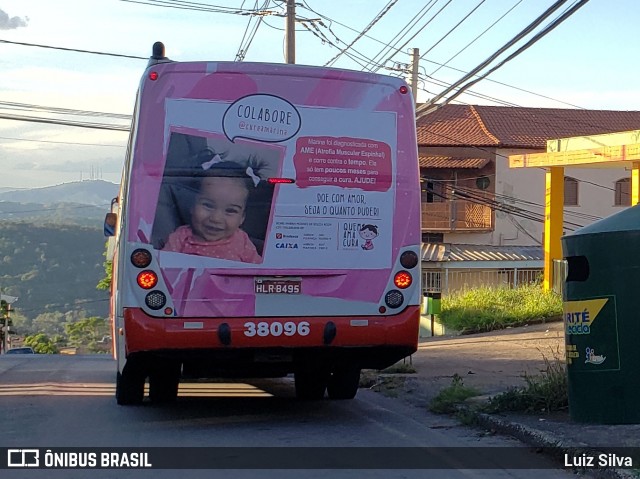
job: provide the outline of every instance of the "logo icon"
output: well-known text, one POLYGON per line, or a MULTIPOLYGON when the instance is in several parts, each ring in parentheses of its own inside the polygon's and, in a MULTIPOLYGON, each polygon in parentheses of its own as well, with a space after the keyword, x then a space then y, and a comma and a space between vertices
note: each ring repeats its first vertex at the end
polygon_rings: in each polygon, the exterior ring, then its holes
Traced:
POLYGON ((283 238, 283 234, 281 233, 276 233, 276 239, 281 239, 283 238))
POLYGON ((7 463, 8 467, 39 467, 39 449, 8 449, 7 454, 7 463))
POLYGON ((594 349, 589 347, 586 347, 585 363, 587 363, 597 365, 601 364, 606 360, 606 356, 598 355, 594 354, 594 349))

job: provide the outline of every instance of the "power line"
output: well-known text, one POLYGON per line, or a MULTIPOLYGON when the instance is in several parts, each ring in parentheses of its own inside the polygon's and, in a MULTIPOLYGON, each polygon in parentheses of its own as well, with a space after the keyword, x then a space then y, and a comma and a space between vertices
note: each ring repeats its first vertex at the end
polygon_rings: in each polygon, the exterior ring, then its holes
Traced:
POLYGON ((424 53, 421 58, 427 55, 431 51, 454 31, 466 20, 487 0, 482 0, 455 25, 444 35, 424 53))
POLYGON ((4 137, 0 136, 0 140, 21 141, 33 142, 42 143, 61 144, 79 146, 95 146, 108 147, 125 148, 127 145, 112 145, 91 143, 71 142, 58 141, 48 140, 37 140, 20 138, 10 137, 4 137))
POLYGON ((334 64, 336 60, 350 48, 372 28, 392 7, 396 4, 398 0, 390 0, 387 4, 369 23, 355 39, 351 41, 348 45, 337 54, 333 58, 326 62, 324 66, 330 66, 334 64))
POLYGON ((148 60, 150 57, 142 57, 129 55, 110 53, 79 49, 62 47, 47 45, 29 43, 23 42, 19 42, 0 39, 0 43, 13 44, 17 45, 34 47, 50 49, 83 53, 117 57, 122 58, 137 59, 144 60, 148 60))
POLYGON ((129 132, 131 128, 128 126, 123 126, 103 124, 98 123, 80 122, 70 120, 48 119, 36 117, 5 114, 0 114, 0 119, 20 121, 59 125, 78 127, 82 128, 95 129, 116 131, 129 132))
MULTIPOLYGON (((395 41, 394 45, 404 37, 429 11, 435 4, 436 0, 431 0, 423 6, 421 10, 417 12, 395 36, 387 43, 381 42, 384 46, 373 58, 371 62, 374 66, 380 65, 380 63, 376 63, 378 58, 382 59, 386 51, 393 48, 391 44, 395 41)), ((368 65, 366 69, 373 70, 368 65)))
MULTIPOLYGON (((440 64, 437 69, 432 72, 429 76, 433 75, 442 68, 446 66, 452 60, 474 43, 492 28, 498 23, 517 6, 523 1, 521 0, 517 0, 519 1, 515 4, 501 16, 482 32, 455 54, 447 60, 446 60, 444 64, 440 64)), ((421 61, 426 55, 426 53, 420 57, 421 61)))
POLYGON ((212 13, 218 13, 238 15, 252 15, 277 14, 274 12, 266 12, 262 10, 254 9, 247 9, 221 6, 217 5, 212 5, 204 3, 193 2, 177 0, 148 0, 144 1, 138 0, 119 0, 123 2, 157 7, 170 8, 183 10, 200 11, 212 13))
POLYGON ((453 100, 467 89, 483 79, 523 52, 553 30, 571 16, 580 8, 586 4, 589 0, 580 0, 567 10, 560 16, 554 20, 540 32, 509 56, 498 64, 485 73, 464 85, 460 87, 456 93, 449 97, 449 101, 453 100))
MULTIPOLYGON (((434 13, 434 15, 430 19, 401 46, 395 49, 395 52, 390 55, 383 63, 384 65, 393 58, 398 52, 403 50, 411 40, 412 40, 438 16, 442 11, 449 6, 452 0, 448 0, 438 11, 434 13)), ((378 69, 371 71, 379 71, 379 67, 378 69)))
POLYGON ((4 101, 0 101, 0 109, 8 109, 22 111, 39 111, 57 114, 62 114, 84 116, 106 117, 131 121, 133 115, 115 113, 91 111, 89 110, 79 110, 66 108, 38 105, 4 101))
MULTIPOLYGON (((247 38, 247 34, 251 25, 252 21, 254 17, 250 17, 246 28, 238 51, 235 57, 236 61, 242 61, 245 57, 248 50, 256 34, 258 29, 264 20, 264 16, 260 16, 260 17, 253 27, 253 28, 248 38, 247 38), (246 46, 244 43, 246 37, 247 39, 246 46)), ((265 0, 261 9, 263 10, 267 8, 271 1, 272 0, 265 0)), ((258 6, 258 0, 255 0, 255 10, 258 6)))
MULTIPOLYGON (((541 94, 506 83, 488 78, 485 78, 485 81, 491 82, 546 99, 580 109, 584 109, 584 107, 579 106, 541 94)), ((356 33, 360 33, 360 30, 354 28, 339 21, 325 15, 311 8, 305 0, 302 0, 303 7, 319 17, 356 33)), ((426 62, 465 74, 469 73, 469 72, 441 63, 428 59, 424 59, 426 62)), ((390 45, 370 35, 364 34, 365 37, 375 42, 388 47, 390 45)), ((399 51, 398 53, 409 55, 408 53, 399 51)))

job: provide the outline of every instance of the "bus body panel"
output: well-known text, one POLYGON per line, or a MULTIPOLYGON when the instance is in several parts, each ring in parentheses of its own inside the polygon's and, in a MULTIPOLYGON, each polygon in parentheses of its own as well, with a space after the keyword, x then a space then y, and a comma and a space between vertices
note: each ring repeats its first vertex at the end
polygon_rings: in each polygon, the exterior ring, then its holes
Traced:
POLYGON ((416 350, 421 299, 420 276, 420 191, 413 100, 403 80, 376 74, 304 66, 214 62, 170 63, 151 65, 141 81, 119 200, 119 218, 111 304, 116 356, 121 373, 128 357, 150 354, 173 355, 186 362, 191 353, 201 358, 231 351, 289 350, 298 358, 325 357, 346 357, 372 367, 398 360, 416 350), (171 230, 194 216, 192 177, 228 158, 254 170, 257 188, 249 193, 262 217, 250 220, 248 203, 243 227, 255 245, 261 260, 255 263, 164 250, 171 230), (132 257, 141 250, 149 252, 150 262, 142 267, 132 265, 132 257), (411 252, 419 261, 408 269, 401 262, 402 254, 411 252), (410 273, 412 284, 398 287, 396 274, 410 273), (402 293, 400 303, 389 306, 389 293, 402 293), (267 184, 267 178, 292 179, 292 183, 267 184), (155 275, 152 286, 145 284, 148 271, 155 275))

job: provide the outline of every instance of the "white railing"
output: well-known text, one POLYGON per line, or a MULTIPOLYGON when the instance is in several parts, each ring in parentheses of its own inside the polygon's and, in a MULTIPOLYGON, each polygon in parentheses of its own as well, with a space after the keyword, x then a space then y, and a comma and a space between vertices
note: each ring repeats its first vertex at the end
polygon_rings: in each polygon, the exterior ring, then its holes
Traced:
POLYGON ((512 268, 510 269, 491 269, 487 270, 479 269, 451 270, 452 269, 431 270, 425 269, 422 271, 423 277, 423 288, 425 292, 439 292, 445 295, 448 294, 482 286, 495 287, 515 288, 522 285, 540 282, 543 273, 543 269, 524 269, 512 268))

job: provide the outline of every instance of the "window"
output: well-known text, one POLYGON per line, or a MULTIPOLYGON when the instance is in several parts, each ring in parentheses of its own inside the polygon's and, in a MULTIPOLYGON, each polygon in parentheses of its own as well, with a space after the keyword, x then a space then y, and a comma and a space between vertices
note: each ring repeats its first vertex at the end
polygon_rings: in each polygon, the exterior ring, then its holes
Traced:
POLYGON ((437 203, 444 202, 446 198, 445 193, 444 184, 440 181, 435 181, 427 180, 422 182, 422 202, 429 203, 437 203))
POLYGON ((615 195, 614 206, 631 206, 630 178, 624 178, 615 182, 615 195))
POLYGON ((578 180, 570 177, 564 177, 564 206, 578 206, 578 180))

